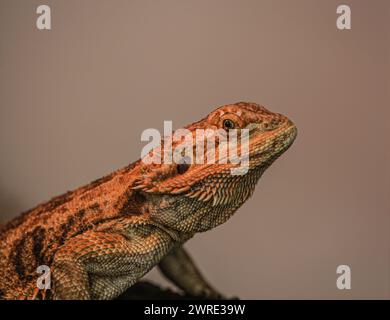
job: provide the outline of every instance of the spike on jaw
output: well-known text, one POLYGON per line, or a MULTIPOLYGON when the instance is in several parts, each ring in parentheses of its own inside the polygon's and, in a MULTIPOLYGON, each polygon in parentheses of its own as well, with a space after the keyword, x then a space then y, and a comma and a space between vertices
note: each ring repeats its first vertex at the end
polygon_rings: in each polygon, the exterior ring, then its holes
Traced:
POLYGON ((177 189, 172 190, 170 193, 175 194, 179 194, 189 190, 190 188, 190 186, 187 186, 177 189))
POLYGON ((138 190, 146 188, 146 185, 136 185, 138 186, 133 186, 132 189, 134 190, 138 190))

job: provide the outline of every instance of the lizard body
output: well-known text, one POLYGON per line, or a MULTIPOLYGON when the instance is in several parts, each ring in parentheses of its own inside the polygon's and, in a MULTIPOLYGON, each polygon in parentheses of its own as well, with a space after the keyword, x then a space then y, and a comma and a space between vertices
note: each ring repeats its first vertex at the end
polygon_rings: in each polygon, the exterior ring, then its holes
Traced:
POLYGON ((209 230, 225 222, 249 198, 262 174, 293 142, 297 133, 295 125, 285 116, 271 112, 258 104, 242 102, 220 107, 201 120, 184 127, 194 133, 196 129, 237 129, 250 128, 249 149, 249 171, 243 175, 230 175, 230 169, 236 165, 231 163, 179 164, 147 164, 139 160, 85 186, 55 198, 28 211, 4 225, 0 230, 0 296, 4 299, 33 298, 42 297, 58 299, 111 299, 117 297, 157 264, 161 271, 180 288, 190 295, 215 298, 221 296, 202 276, 181 246, 196 233, 209 230), (52 287, 48 294, 37 291, 36 280, 38 276, 36 270, 39 265, 49 265, 52 278, 52 287))

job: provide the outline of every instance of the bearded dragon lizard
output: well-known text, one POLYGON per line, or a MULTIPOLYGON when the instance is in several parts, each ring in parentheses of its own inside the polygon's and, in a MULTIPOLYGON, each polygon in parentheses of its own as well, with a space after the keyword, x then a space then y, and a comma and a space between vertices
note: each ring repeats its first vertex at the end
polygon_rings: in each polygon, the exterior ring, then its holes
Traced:
POLYGON ((189 295, 210 298, 222 298, 221 294, 205 280, 182 245, 197 233, 209 230, 227 221, 240 206, 251 196, 257 182, 264 172, 293 142, 297 133, 296 126, 285 116, 271 112, 262 106, 252 103, 241 102, 220 107, 201 120, 184 127, 194 133, 196 129, 237 129, 250 128, 249 143, 249 171, 242 175, 232 175, 230 169, 238 164, 231 163, 177 164, 148 164, 139 160, 85 186, 59 196, 28 211, 4 225, 0 230, 0 295, 2 299, 113 299, 130 287, 156 265, 168 279, 189 295), (39 290, 36 283, 37 269, 42 264, 50 267, 52 285, 50 290, 39 290))

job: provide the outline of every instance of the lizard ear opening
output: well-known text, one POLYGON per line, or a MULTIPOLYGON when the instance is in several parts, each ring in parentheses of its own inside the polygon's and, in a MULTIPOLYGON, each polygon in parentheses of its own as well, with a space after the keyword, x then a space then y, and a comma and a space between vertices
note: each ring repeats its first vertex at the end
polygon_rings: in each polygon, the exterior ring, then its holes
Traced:
POLYGON ((184 174, 190 168, 191 162, 191 158, 187 157, 189 156, 183 156, 177 163, 177 170, 178 174, 184 174))
POLYGON ((179 174, 183 174, 189 169, 190 165, 191 164, 185 163, 181 163, 177 165, 177 171, 179 174))

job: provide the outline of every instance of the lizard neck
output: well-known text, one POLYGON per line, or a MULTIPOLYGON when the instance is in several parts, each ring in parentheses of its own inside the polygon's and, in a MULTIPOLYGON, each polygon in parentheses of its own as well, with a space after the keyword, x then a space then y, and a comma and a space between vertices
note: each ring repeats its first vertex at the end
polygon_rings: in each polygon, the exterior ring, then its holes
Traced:
MULTIPOLYGON (((146 194, 148 209, 151 219, 157 223, 181 234, 185 238, 187 234, 194 234, 198 232, 203 232, 214 228, 226 222, 234 213, 252 194, 256 184, 264 170, 259 168, 249 171, 245 176, 225 176, 223 183, 225 188, 217 188, 211 197, 206 200, 199 200, 199 198, 193 198, 185 194, 176 195, 166 194, 146 194)), ((206 181, 201 182, 206 186, 221 183, 221 181, 217 181, 220 177, 209 176, 206 181)))

